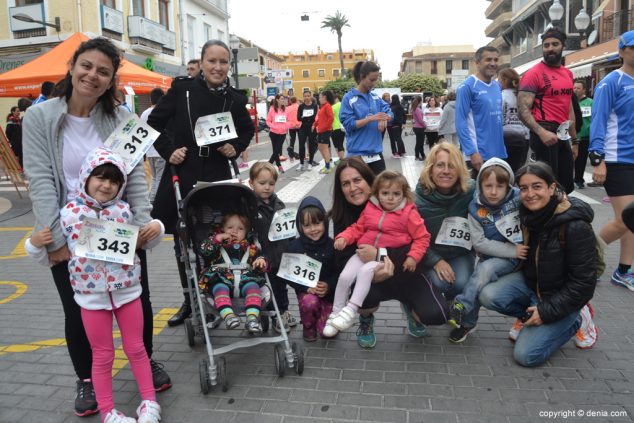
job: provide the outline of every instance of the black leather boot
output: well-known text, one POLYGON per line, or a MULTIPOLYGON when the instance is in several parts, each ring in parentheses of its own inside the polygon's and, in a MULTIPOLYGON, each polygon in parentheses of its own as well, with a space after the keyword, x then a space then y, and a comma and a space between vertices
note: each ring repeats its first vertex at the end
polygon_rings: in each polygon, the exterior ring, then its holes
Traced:
POLYGON ((189 301, 184 301, 179 310, 168 320, 168 326, 172 327, 177 326, 183 323, 186 318, 190 317, 192 310, 189 301))

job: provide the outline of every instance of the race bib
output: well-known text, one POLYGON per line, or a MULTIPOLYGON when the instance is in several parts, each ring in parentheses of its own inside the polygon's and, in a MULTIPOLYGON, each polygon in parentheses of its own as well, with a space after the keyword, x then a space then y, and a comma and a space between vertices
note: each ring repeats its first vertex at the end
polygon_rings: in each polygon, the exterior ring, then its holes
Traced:
POLYGON ((284 239, 293 238, 297 237, 296 222, 297 209, 293 208, 289 208, 277 211, 276 211, 272 219, 271 225, 269 229, 268 237, 270 241, 276 241, 284 239))
POLYGON ((466 218, 458 217, 446 217, 443 221, 435 242, 436 244, 461 247, 470 250, 472 246, 470 230, 468 221, 466 218))
POLYGON ((286 115, 276 115, 275 118, 275 122, 278 123, 285 123, 287 122, 286 115))
POLYGON ((557 130, 557 135, 560 140, 567 141, 571 139, 571 137, 569 133, 570 121, 571 120, 568 120, 559 125, 559 126, 557 130))
POLYGON ((204 116, 197 119, 195 130, 196 141, 199 146, 203 146, 221 142, 231 139, 237 138, 237 135, 231 112, 223 112, 204 116))
POLYGON ((523 235, 521 230, 519 212, 515 212, 508 215, 506 215, 495 223, 496 227, 501 234, 507 239, 511 242, 515 244, 521 244, 523 241, 523 235))
POLYGON ((155 141, 159 137, 160 133, 142 121, 135 115, 132 115, 127 119, 123 120, 106 140, 104 146, 121 156, 126 166, 126 170, 129 175, 136 165, 140 162, 147 151, 155 141))
POLYGON ((303 109, 302 118, 312 117, 314 114, 314 110, 312 109, 303 109))
POLYGON ((380 154, 376 154, 374 155, 365 155, 361 156, 362 160, 367 164, 382 160, 381 159, 381 155, 380 154))
POLYGON ((312 288, 316 287, 318 282, 322 263, 304 254, 296 254, 284 253, 282 256, 279 269, 277 275, 283 278, 296 283, 312 288))
POLYGON ((127 224, 91 218, 87 218, 82 221, 82 227, 76 244, 75 253, 77 256, 114 263, 133 265, 134 261, 137 239, 139 231, 139 227, 127 224))
POLYGON ((592 113, 592 107, 590 106, 581 106, 580 108, 582 113, 582 117, 591 117, 592 113))

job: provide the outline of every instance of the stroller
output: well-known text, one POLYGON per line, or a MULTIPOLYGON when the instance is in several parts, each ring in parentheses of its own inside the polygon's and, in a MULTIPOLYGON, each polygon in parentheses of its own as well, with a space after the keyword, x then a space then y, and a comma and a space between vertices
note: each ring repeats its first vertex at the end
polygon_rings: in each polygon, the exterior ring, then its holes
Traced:
MULTIPOLYGON (((212 347, 210 331, 215 325, 209 321, 214 315, 219 322, 219 314, 213 304, 213 299, 199 288, 199 271, 206 265, 205 260, 199 253, 200 244, 209 234, 211 229, 221 221, 225 213, 232 212, 239 212, 249 217, 258 216, 257 199, 251 189, 239 183, 208 183, 195 187, 183 200, 180 193, 180 184, 178 176, 172 166, 172 179, 178 207, 178 215, 177 232, 180 239, 181 260, 185 266, 192 309, 192 316, 184 321, 184 325, 189 346, 194 347, 197 338, 203 338, 206 346, 207 357, 200 360, 199 365, 200 387, 203 394, 207 394, 211 387, 219 384, 224 393, 228 387, 225 354, 238 349, 264 344, 274 344, 274 359, 276 371, 280 378, 284 376, 287 368, 292 368, 300 376, 304 371, 304 352, 302 346, 294 342, 290 345, 286 331, 282 330, 280 336, 254 336, 217 348, 212 347)), ((281 315, 273 295, 268 275, 264 274, 267 282, 261 287, 263 307, 260 316, 263 333, 267 332, 269 328, 270 318, 274 317, 281 321, 281 315), (272 300, 274 311, 267 311, 264 304, 272 300)), ((233 302, 237 315, 244 313, 244 301, 239 296, 238 283, 235 283, 233 302)), ((245 268, 243 264, 228 266, 236 273, 245 268)))

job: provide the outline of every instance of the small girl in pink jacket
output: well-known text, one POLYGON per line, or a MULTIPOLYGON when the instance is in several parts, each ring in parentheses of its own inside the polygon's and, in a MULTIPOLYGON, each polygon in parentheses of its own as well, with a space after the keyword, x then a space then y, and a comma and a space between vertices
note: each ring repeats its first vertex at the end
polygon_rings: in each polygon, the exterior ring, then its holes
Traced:
MULTIPOLYGON (((414 196, 404 176, 398 172, 387 170, 380 173, 375 180, 372 189, 372 196, 357 221, 335 237, 334 249, 341 250, 351 244, 369 244, 379 249, 411 246, 403 265, 403 271, 413 272, 427 251, 431 238, 414 203, 414 196)), ((333 310, 324 329, 324 336, 331 337, 336 335, 339 331, 348 329, 358 319, 358 311, 369 291, 374 272, 385 254, 379 250, 378 260, 364 263, 357 254, 351 257, 340 275, 335 292, 333 310), (356 279, 356 284, 350 298, 344 308, 350 288, 356 279)))

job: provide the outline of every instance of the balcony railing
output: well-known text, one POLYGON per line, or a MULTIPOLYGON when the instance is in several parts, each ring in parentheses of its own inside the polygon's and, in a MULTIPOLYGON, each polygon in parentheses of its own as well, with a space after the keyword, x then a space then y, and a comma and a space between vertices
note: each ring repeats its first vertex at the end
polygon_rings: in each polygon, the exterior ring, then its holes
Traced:
POLYGON ((602 21, 601 42, 605 42, 618 37, 625 32, 634 29, 634 9, 629 9, 631 10, 620 11, 608 16, 604 17, 602 21))
POLYGON ((485 30, 485 35, 488 37, 496 37, 499 33, 507 28, 511 25, 511 20, 514 14, 510 11, 499 14, 490 24, 489 24, 485 30))

